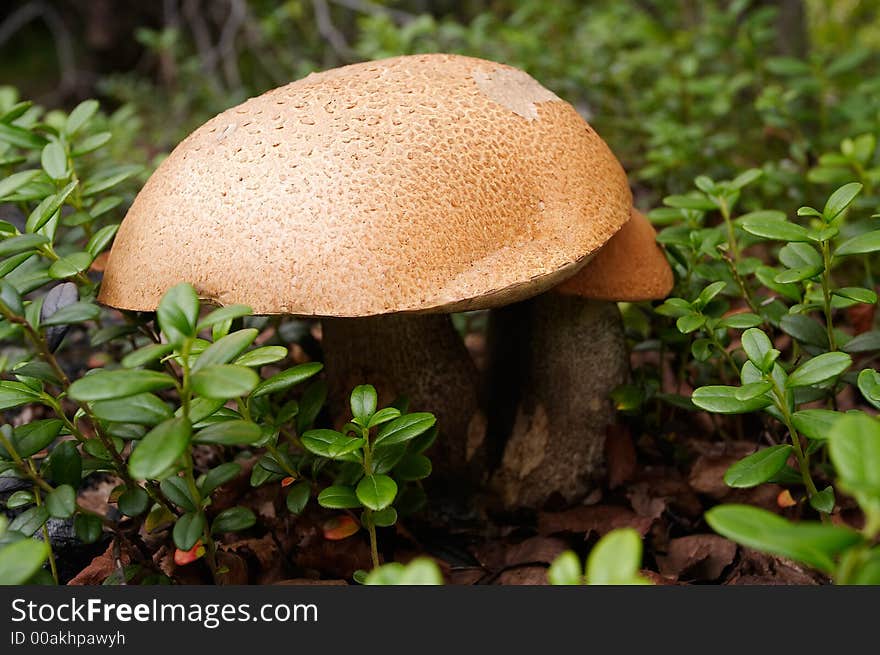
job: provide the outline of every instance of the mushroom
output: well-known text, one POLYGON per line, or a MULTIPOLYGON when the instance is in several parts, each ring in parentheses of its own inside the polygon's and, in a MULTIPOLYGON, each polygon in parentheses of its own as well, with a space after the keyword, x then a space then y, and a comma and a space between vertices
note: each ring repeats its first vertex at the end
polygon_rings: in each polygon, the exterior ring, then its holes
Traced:
POLYGON ((614 301, 642 301, 666 297, 673 285, 672 270, 655 240, 657 234, 649 221, 635 209, 630 220, 578 274, 541 296, 492 311, 489 330, 490 360, 488 384, 490 438, 496 443, 503 443, 503 452, 492 482, 506 507, 540 507, 555 498, 570 503, 585 497, 600 474, 607 426, 613 422, 614 412, 609 393, 628 378, 629 365, 620 313, 614 301))
POLYGON ((201 297, 219 304, 246 303, 257 313, 321 317, 325 362, 333 409, 342 412, 345 394, 355 383, 372 382, 389 397, 407 393, 411 408, 435 412, 441 432, 433 451, 436 473, 481 473, 485 428, 476 369, 451 322, 449 313, 505 305, 539 294, 574 274, 628 219, 632 200, 624 171, 607 146, 573 108, 519 69, 479 59, 434 53, 351 65, 317 74, 253 98, 214 117, 186 138, 152 174, 125 217, 110 253, 99 301, 128 310, 153 311, 164 291, 182 280, 192 283, 201 297))

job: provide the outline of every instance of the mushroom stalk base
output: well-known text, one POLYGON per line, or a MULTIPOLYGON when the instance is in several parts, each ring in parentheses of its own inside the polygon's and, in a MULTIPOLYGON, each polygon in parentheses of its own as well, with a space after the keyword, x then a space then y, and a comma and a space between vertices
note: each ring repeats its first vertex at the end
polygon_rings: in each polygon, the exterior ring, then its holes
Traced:
POLYGON ((540 508, 550 501, 577 502, 590 491, 603 471, 603 454, 607 426, 613 422, 614 412, 609 393, 628 378, 628 360, 621 317, 616 304, 551 293, 493 311, 490 320, 490 374, 488 384, 490 441, 495 444, 502 443, 495 454, 500 461, 491 483, 507 508, 540 508))
POLYGON ((469 482, 479 484, 485 476, 484 448, 486 419, 480 408, 478 374, 474 363, 448 315, 430 314, 396 314, 392 315, 358 318, 332 318, 322 320, 324 361, 328 382, 331 413, 338 422, 349 416, 348 398, 353 387, 359 384, 372 384, 378 391, 381 403, 388 404, 401 395, 409 397, 409 411, 427 411, 436 414, 439 436, 430 451, 434 472, 428 483, 455 480, 455 486, 446 485, 452 497, 454 488, 465 492, 469 482))

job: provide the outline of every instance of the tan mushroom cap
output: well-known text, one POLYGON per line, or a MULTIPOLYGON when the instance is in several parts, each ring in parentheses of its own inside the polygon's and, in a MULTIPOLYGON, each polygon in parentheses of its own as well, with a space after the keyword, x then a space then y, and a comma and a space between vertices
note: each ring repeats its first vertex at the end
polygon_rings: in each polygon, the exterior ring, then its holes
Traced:
POLYGON ((396 312, 446 312, 495 306, 535 295, 570 275, 627 221, 632 200, 623 169, 606 145, 572 107, 520 70, 480 59, 438 54, 403 57, 352 65, 313 75, 249 100, 214 117, 186 138, 158 168, 138 195, 121 226, 110 254, 99 301, 124 309, 153 311, 164 291, 182 280, 192 283, 200 295, 219 304, 246 303, 258 313, 328 316, 362 316, 396 312))
POLYGON ((672 270, 663 252, 656 242, 656 231, 648 219, 634 208, 632 217, 580 271, 553 290, 561 293, 599 300, 618 301, 639 301, 665 298, 671 292, 674 282, 672 270))

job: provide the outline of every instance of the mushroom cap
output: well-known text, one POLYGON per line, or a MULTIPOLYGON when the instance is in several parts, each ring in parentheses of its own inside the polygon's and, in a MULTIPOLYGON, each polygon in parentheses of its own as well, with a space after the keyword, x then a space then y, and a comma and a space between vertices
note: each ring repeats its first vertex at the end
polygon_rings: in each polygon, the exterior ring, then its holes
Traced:
POLYGON ((648 219, 636 209, 632 209, 632 217, 590 260, 580 271, 555 288, 556 292, 592 299, 614 301, 639 301, 665 298, 671 292, 674 282, 673 273, 664 253, 656 242, 656 231, 648 219))
POLYGON ((245 302, 260 314, 282 313, 309 316, 363 316, 399 312, 445 312, 492 307, 536 295, 572 274, 628 220, 632 200, 624 171, 605 143, 572 107, 520 70, 482 59, 436 54, 401 57, 352 65, 312 75, 249 100, 214 117, 182 141, 150 177, 124 219, 109 256, 99 301, 119 308, 146 311, 155 309, 164 291, 180 281, 191 282, 201 297, 222 305, 245 302))

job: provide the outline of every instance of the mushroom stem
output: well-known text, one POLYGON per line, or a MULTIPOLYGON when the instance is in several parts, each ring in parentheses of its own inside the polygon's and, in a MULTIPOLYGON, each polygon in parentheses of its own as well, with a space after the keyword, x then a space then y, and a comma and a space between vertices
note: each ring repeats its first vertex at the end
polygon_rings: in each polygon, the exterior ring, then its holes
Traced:
POLYGON ((613 422, 614 412, 610 392, 628 378, 628 360, 620 313, 615 303, 591 300, 549 292, 526 301, 491 311, 489 332, 490 361, 487 392, 490 443, 501 443, 495 459, 501 459, 493 475, 492 484, 506 508, 540 508, 553 499, 573 503, 582 498, 590 491, 603 468, 603 453, 607 426, 613 422))
POLYGON ((435 470, 431 480, 456 480, 455 489, 465 492, 468 480, 477 484, 485 474, 483 453, 486 421, 480 407, 478 374, 474 363, 448 314, 392 314, 359 318, 329 318, 322 321, 324 360, 329 389, 330 409, 336 420, 349 416, 348 395, 355 385, 369 383, 376 387, 382 403, 389 403, 402 394, 409 398, 409 411, 430 411, 437 417, 439 436, 429 452, 435 470))

